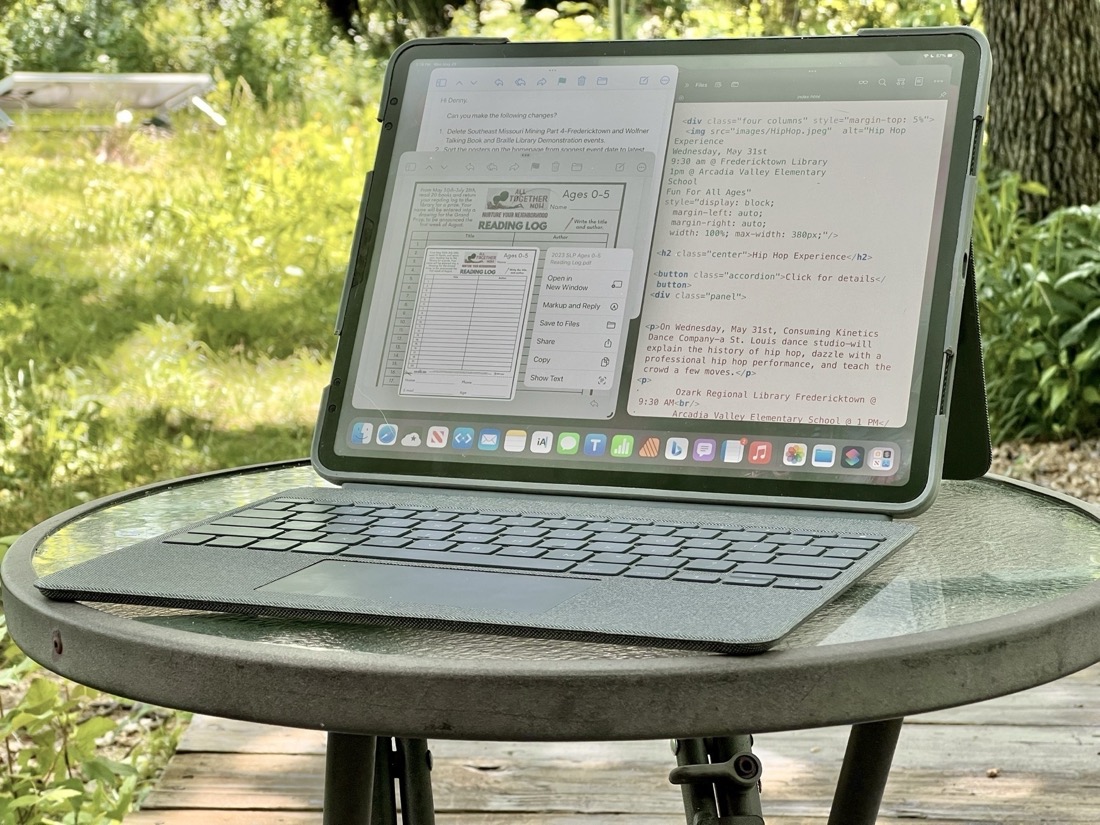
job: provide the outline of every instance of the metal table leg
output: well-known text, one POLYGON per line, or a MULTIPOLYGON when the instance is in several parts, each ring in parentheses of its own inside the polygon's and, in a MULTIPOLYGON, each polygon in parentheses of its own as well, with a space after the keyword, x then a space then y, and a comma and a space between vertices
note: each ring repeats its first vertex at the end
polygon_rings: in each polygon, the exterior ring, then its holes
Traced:
POLYGON ((903 721, 899 718, 878 722, 853 725, 849 739, 829 818, 828 825, 875 825, 879 808, 903 721))
POLYGON ((396 739, 399 766, 398 781, 400 793, 403 825, 435 825, 434 804, 430 774, 432 765, 431 753, 428 749, 426 739, 402 739, 396 739))
POLYGON ((327 739, 323 816, 323 825, 371 825, 371 814, 377 746, 376 737, 334 733, 329 733, 327 739))
POLYGON ((679 766, 670 773, 670 782, 681 785, 686 817, 688 825, 764 825, 760 804, 759 784, 761 769, 760 761, 751 753, 752 739, 748 736, 736 736, 703 739, 673 740, 673 748, 679 766))

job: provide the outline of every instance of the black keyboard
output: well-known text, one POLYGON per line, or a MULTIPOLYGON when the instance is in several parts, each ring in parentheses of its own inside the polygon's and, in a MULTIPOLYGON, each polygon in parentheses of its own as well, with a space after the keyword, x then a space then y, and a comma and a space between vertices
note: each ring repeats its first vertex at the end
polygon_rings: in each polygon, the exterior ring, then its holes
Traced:
POLYGON ((601 577, 616 576, 744 586, 816 590, 882 545, 886 537, 862 533, 844 535, 813 530, 778 530, 664 523, 632 519, 591 520, 498 512, 424 510, 318 503, 279 497, 164 539, 165 543, 372 560, 601 577))

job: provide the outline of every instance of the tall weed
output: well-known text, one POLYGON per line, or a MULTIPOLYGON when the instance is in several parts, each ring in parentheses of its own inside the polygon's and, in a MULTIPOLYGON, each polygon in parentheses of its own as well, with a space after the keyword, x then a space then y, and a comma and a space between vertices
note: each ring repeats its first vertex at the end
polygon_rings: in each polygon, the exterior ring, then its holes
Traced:
POLYGON ((1038 184, 1021 182, 1018 175, 1007 174, 983 183, 977 206, 974 239, 991 420, 995 442, 1015 438, 1061 438, 1100 431, 1100 205, 1060 209, 1034 224, 1022 217, 1020 195, 1029 192, 1041 194, 1038 184))

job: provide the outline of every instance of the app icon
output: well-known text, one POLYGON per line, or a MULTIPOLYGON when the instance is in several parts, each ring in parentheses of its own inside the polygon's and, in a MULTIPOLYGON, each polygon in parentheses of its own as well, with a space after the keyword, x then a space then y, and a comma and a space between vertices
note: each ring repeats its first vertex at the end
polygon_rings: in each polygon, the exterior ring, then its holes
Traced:
POLYGON ((452 448, 463 450, 473 448, 475 438, 474 430, 469 427, 459 427, 454 430, 452 437, 452 448))
POLYGON ((559 434, 557 444, 557 453, 567 455, 576 454, 580 447, 580 434, 573 432, 564 432, 559 434))
POLYGON ((836 447, 833 445, 824 444, 814 445, 812 453, 811 460, 812 467, 831 467, 835 464, 836 458, 836 447))
POLYGON ((692 456, 695 461, 712 461, 715 456, 717 447, 715 439, 696 439, 694 443, 692 456))
POLYGON ((389 446, 396 443, 398 434, 398 429, 397 425, 387 423, 379 426, 377 433, 376 440, 377 444, 384 446, 389 446))
POLYGON ((442 426, 433 426, 429 428, 427 438, 427 446, 435 448, 441 448, 446 446, 449 438, 449 428, 442 426))
POLYGON ((478 438, 478 449, 488 451, 496 450, 500 447, 501 441, 501 434, 500 430, 494 429, 484 429, 480 431, 478 438))
POLYGON ((589 433, 585 437, 583 450, 585 455, 594 456, 604 455, 607 447, 607 436, 604 434, 593 434, 589 433))
POLYGON ((504 450, 508 452, 521 452, 525 449, 527 440, 527 433, 525 430, 513 429, 505 432, 504 445, 504 450))
POLYGON ((894 469, 895 455, 895 449, 888 447, 874 448, 870 451, 868 459, 868 466, 873 470, 886 472, 894 469))
POLYGON ((772 449, 772 443, 763 441, 753 441, 749 448, 749 463, 761 465, 767 464, 771 461, 772 449))
POLYGON ((402 446, 415 447, 421 446, 422 442, 421 437, 419 433, 413 432, 406 434, 401 440, 402 446))
POLYGON ((727 440, 723 442, 722 451, 722 461, 728 463, 739 463, 744 459, 745 447, 746 443, 745 440, 727 440))
POLYGON ((639 456, 645 458, 653 458, 658 456, 660 451, 660 439, 657 437, 648 437, 644 442, 639 452, 639 456))
POLYGON ((688 451, 688 439, 684 438, 672 437, 666 442, 665 459, 682 460, 686 458, 688 451))
POLYGON ((614 435, 611 441, 610 456, 618 458, 624 458, 629 457, 633 454, 634 442, 634 437, 630 435, 614 435))
POLYGON ((864 459, 864 448, 856 446, 843 447, 841 462, 842 466, 849 469, 856 469, 862 467, 864 459))
POLYGON ((553 445, 553 433, 546 431, 537 431, 532 434, 530 448, 532 453, 549 453, 553 445))
POLYGON ((349 435, 349 440, 352 445, 365 445, 370 443, 373 433, 373 424, 369 422, 354 422, 349 435))
POLYGON ((784 465, 789 466, 801 466, 805 464, 807 455, 807 445, 803 443, 787 443, 784 449, 783 460, 784 465))

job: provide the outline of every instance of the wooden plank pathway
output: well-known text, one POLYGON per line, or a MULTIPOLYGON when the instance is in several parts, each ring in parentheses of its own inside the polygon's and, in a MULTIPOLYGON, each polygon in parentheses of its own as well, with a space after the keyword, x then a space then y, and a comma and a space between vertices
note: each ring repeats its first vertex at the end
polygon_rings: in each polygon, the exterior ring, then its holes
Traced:
MULTIPOLYGON (((985 703, 909 718, 904 727, 878 822, 886 824, 1100 823, 1100 665, 1048 685, 985 703)), ((679 791, 666 781, 674 761, 666 742, 558 744, 456 742, 433 740, 433 783, 439 825, 673 825, 684 822, 679 791)), ((320 825, 325 740, 322 734, 196 716, 164 776, 141 810, 127 817, 124 825, 320 825)), ((830 728, 758 736, 755 750, 763 760, 763 805, 767 825, 824 825, 848 730, 830 728)))

